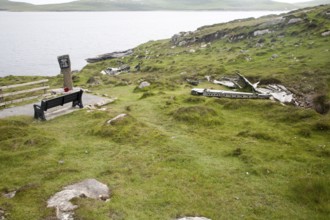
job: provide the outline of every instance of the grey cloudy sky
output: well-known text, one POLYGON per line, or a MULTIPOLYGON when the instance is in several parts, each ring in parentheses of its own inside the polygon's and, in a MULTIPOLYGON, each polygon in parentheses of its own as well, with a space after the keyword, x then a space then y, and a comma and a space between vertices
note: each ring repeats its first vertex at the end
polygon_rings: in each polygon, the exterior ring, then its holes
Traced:
MULTIPOLYGON (((74 0, 10 0, 12 1, 21 2, 25 2, 35 4, 49 4, 58 3, 71 2, 74 0)), ((281 2, 294 3, 301 2, 314 1, 312 0, 273 0, 276 1, 281 2)))

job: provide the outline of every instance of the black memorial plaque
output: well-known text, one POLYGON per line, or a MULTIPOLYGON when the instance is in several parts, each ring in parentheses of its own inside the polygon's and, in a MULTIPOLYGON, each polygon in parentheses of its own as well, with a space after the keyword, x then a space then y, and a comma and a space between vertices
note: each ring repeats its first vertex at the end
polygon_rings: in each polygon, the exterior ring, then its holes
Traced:
POLYGON ((58 56, 58 61, 61 69, 65 69, 70 68, 71 64, 70 65, 70 60, 69 55, 65 55, 61 56, 58 56))

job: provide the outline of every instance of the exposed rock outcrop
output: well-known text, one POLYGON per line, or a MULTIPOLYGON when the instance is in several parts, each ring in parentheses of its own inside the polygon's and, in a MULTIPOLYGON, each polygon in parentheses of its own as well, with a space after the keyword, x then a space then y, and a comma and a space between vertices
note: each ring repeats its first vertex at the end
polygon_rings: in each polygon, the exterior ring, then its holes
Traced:
POLYGON ((109 59, 119 58, 131 55, 132 53, 133 55, 133 50, 131 49, 123 51, 118 51, 110 53, 103 54, 96 57, 91 58, 87 58, 86 61, 89 63, 93 63, 109 59))
POLYGON ((88 179, 83 181, 66 187, 61 191, 57 193, 53 196, 47 201, 47 208, 56 208, 56 215, 59 220, 74 220, 74 210, 79 207, 71 203, 70 201, 75 198, 84 198, 86 197, 96 199, 107 200, 109 197, 109 188, 104 184, 94 179, 88 179))

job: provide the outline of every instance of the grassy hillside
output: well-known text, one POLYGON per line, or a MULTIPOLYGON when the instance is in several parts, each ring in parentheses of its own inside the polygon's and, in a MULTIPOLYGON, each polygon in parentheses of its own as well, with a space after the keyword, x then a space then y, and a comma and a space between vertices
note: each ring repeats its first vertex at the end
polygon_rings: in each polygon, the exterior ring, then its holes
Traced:
MULTIPOLYGON (((330 27, 329 6, 300 10, 279 16, 267 16, 260 19, 249 19, 202 27, 192 33, 182 33, 171 39, 149 42, 134 48, 134 54, 125 58, 104 61, 88 65, 74 78, 75 84, 102 95, 117 97, 117 101, 104 109, 92 110, 85 109, 45 122, 36 121, 29 117, 13 117, 0 120, 0 194, 17 190, 16 196, 12 200, 0 195, 0 209, 7 219, 54 219, 55 210, 45 208, 47 199, 63 187, 87 178, 95 178, 109 186, 112 190, 111 201, 107 203, 88 199, 78 199, 73 202, 81 207, 76 210, 76 219, 112 220, 127 219, 174 219, 185 216, 204 216, 213 220, 224 219, 328 219, 330 212, 330 159, 330 113, 319 114, 313 109, 280 104, 270 100, 244 100, 209 98, 190 95, 191 86, 185 79, 201 80, 200 88, 226 89, 205 80, 206 75, 216 79, 225 76, 232 76, 238 71, 254 83, 260 80, 262 84, 273 82, 281 82, 303 100, 316 104, 322 102, 324 107, 329 106, 330 64, 330 36, 322 36, 330 27), (141 62, 141 70, 113 77, 99 74, 102 69, 124 63, 133 67, 141 62), (126 113, 128 117, 109 126, 106 121, 122 113, 126 113), (151 82, 151 86, 143 89, 136 88, 143 81, 151 82), (255 36, 255 31, 267 30, 266 34, 255 36)), ((10 77, 0 78, 0 84, 19 82, 28 78, 10 77)), ((62 76, 51 78, 51 86, 61 86, 62 76)))
POLYGON ((269 0, 220 0, 209 0, 205 1, 197 0, 146 0, 141 1, 131 0, 122 0, 118 1, 108 0, 82 0, 69 3, 44 5, 37 6, 29 4, 16 3, 5 0, 0 0, 0 9, 14 11, 102 11, 125 10, 283 10, 292 9, 297 7, 289 4, 280 3, 269 0))

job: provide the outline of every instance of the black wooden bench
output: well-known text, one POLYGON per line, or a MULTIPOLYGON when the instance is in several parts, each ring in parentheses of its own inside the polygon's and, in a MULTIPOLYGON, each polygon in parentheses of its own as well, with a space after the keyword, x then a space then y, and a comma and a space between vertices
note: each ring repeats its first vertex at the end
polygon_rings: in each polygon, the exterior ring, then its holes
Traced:
POLYGON ((81 108, 83 108, 82 99, 83 90, 80 90, 80 91, 67 94, 62 96, 47 100, 43 100, 41 101, 41 105, 34 105, 34 118, 37 119, 46 120, 44 112, 51 108, 59 106, 62 106, 67 103, 72 102, 72 107, 74 107, 78 105, 81 108))

